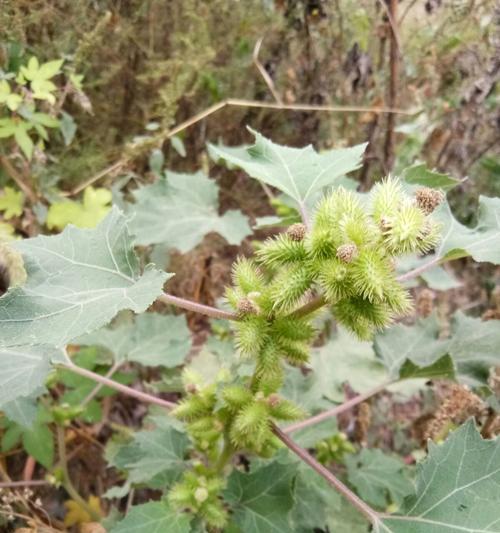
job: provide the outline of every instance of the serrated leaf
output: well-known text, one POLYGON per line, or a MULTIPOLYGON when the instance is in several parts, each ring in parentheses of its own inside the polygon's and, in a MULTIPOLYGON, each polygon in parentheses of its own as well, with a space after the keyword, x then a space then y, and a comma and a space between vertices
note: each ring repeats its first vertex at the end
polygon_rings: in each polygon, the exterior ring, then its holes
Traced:
POLYGON ((355 488, 358 494, 364 501, 373 506, 384 509, 391 504, 401 505, 405 497, 413 492, 413 485, 408 476, 407 467, 401 459, 384 454, 380 449, 363 449, 358 455, 347 455, 345 461, 349 483, 355 488))
POLYGON ((129 483, 145 483, 152 488, 162 488, 174 482, 180 475, 185 467, 184 456, 189 443, 187 436, 176 429, 170 420, 165 417, 154 417, 156 427, 153 429, 140 431, 134 434, 132 441, 118 447, 108 459, 110 465, 127 472, 129 483))
POLYGON ((140 274, 138 260, 134 252, 125 217, 115 208, 98 227, 92 230, 84 230, 69 226, 59 236, 44 236, 18 241, 13 244, 22 254, 28 276, 24 286, 11 288, 0 300, 0 346, 14 346, 26 344, 52 344, 61 347, 75 338, 105 325, 122 309, 131 309, 137 313, 142 312, 162 293, 163 284, 170 276, 149 266, 140 274))
POLYGON ((48 469, 52 467, 54 459, 54 440, 53 435, 49 428, 46 424, 36 424, 34 427, 23 432, 22 440, 23 446, 28 454, 32 456, 41 464, 48 469))
POLYGON ((229 478, 227 488, 224 493, 225 499, 231 506, 233 512, 231 521, 243 533, 282 533, 290 530, 290 515, 294 502, 292 486, 296 470, 296 466, 292 464, 281 464, 275 461, 250 473, 245 473, 234 470, 229 478))
POLYGON ((114 328, 105 328, 75 340, 78 344, 103 346, 113 353, 116 361, 132 361, 145 365, 172 368, 182 364, 189 352, 191 344, 191 336, 187 324, 185 316, 162 315, 151 313, 147 313, 136 317, 134 323, 124 324, 114 328))
POLYGON ((318 380, 318 386, 326 398, 336 402, 343 401, 345 397, 343 384, 348 383, 357 393, 363 393, 387 381, 387 373, 383 365, 377 359, 369 342, 360 341, 343 328, 339 327, 337 333, 327 344, 320 348, 314 349, 312 353, 311 364, 318 380))
POLYGON ((500 328, 497 320, 483 322, 477 318, 466 317, 461 312, 454 314, 450 337, 443 339, 439 338, 440 330, 435 315, 419 320, 412 327, 399 324, 375 336, 374 347, 376 352, 386 366, 391 377, 395 379, 400 378, 420 377, 431 378, 443 377, 452 378, 456 377, 461 381, 473 385, 483 384, 487 380, 489 367, 500 364, 500 354, 498 350, 500 343, 500 328))
POLYGON ((436 252, 437 256, 449 260, 470 255, 477 262, 489 262, 495 264, 500 264, 500 199, 480 196, 477 225, 473 228, 466 227, 457 221, 454 217, 448 204, 444 203, 436 212, 435 218, 443 224, 442 240, 436 252))
POLYGON ((102 221, 111 209, 112 193, 107 189, 101 188, 95 189, 89 185, 84 191, 83 199, 81 203, 76 201, 68 200, 53 203, 49 208, 46 221, 46 224, 49 229, 62 229, 70 223, 80 228, 94 228, 98 223, 102 221))
POLYGON ((14 137, 16 142, 23 152, 27 159, 31 159, 33 153, 34 147, 33 142, 27 132, 27 126, 25 123, 21 123, 16 126, 14 133, 14 137))
POLYGON ((418 467, 415 493, 407 499, 400 515, 383 518, 377 526, 376 531, 390 533, 442 533, 449 532, 492 533, 500 531, 500 515, 499 511, 500 491, 500 440, 483 440, 475 427, 474 422, 470 420, 456 431, 440 446, 429 441, 429 454, 426 460, 418 467))
POLYGON ((20 191, 18 191, 8 186, 4 188, 3 193, 0 197, 0 211, 3 211, 3 215, 5 219, 9 219, 13 217, 22 215, 23 211, 24 199, 24 194, 20 191))
POLYGON ((63 351, 47 345, 29 346, 20 346, 0 348, 0 408, 18 399, 30 397, 37 391, 43 390, 46 379, 51 369, 51 361, 58 362, 65 360, 65 355, 63 351))
POLYGON ((230 244, 237 245, 251 233, 248 221, 239 211, 231 210, 219 217, 218 210, 218 188, 215 182, 211 180, 202 172, 191 174, 182 174, 167 171, 166 175, 153 184, 142 187, 133 193, 137 203, 129 205, 129 211, 135 215, 131 223, 131 228, 136 236, 136 244, 146 245, 163 243, 171 248, 175 248, 182 252, 186 252, 200 243, 205 235, 211 232, 216 232, 223 236, 230 244))
POLYGON ((259 133, 250 129, 255 138, 255 143, 252 147, 230 148, 222 146, 209 145, 209 152, 214 160, 222 159, 245 170, 250 176, 276 188, 295 200, 303 208, 322 188, 332 185, 345 174, 357 169, 361 164, 363 154, 366 148, 366 143, 347 148, 329 150, 318 154, 311 145, 301 148, 293 148, 276 144, 266 138, 259 133))
POLYGON ((423 164, 417 164, 402 171, 402 179, 407 183, 413 185, 420 185, 449 191, 460 183, 460 181, 453 178, 447 174, 440 173, 436 171, 431 171, 423 164))
POLYGON ((150 533, 154 532, 183 533, 191 533, 190 515, 171 510, 167 503, 161 502, 150 502, 142 505, 133 506, 128 513, 126 517, 111 528, 109 533, 150 533))
POLYGON ((384 363, 392 379, 416 377, 454 377, 454 368, 449 359, 441 359, 448 354, 448 342, 438 338, 440 329, 436 316, 432 315, 425 319, 418 320, 416 324, 409 326, 398 324, 376 335, 374 341, 374 348, 376 353, 384 363))

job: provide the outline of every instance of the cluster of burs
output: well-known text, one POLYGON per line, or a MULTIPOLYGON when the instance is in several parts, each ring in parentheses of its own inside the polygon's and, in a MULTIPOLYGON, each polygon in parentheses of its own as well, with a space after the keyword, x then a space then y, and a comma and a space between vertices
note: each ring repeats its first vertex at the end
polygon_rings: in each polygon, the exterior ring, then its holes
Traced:
POLYGON ((430 215, 445 196, 439 191, 423 187, 410 196, 396 179, 387 179, 374 187, 370 195, 364 196, 339 188, 323 198, 316 207, 310 229, 302 224, 293 224, 286 232, 268 240, 258 247, 254 260, 240 258, 233 267, 233 286, 226 290, 227 300, 239 315, 234 323, 237 345, 242 356, 254 362, 253 374, 246 378, 221 373, 216 383, 204 384, 202 377, 189 372, 184 373, 185 397, 174 411, 175 416, 186 422, 186 428, 201 459, 170 492, 170 502, 180 508, 188 508, 214 527, 222 527, 227 515, 219 495, 224 484, 222 473, 226 458, 238 450, 247 450, 264 457, 272 455, 280 445, 272 430, 272 422, 295 420, 305 415, 301 409, 277 393, 284 383, 285 363, 300 367, 308 362, 310 346, 316 334, 313 324, 314 313, 300 311, 301 307, 321 295, 337 321, 362 339, 369 339, 374 332, 388 325, 395 317, 407 314, 412 308, 409 294, 397 279, 395 271, 395 258, 410 253, 425 253, 435 247, 440 238, 440 226, 430 215), (225 444, 221 453, 221 441, 225 444))

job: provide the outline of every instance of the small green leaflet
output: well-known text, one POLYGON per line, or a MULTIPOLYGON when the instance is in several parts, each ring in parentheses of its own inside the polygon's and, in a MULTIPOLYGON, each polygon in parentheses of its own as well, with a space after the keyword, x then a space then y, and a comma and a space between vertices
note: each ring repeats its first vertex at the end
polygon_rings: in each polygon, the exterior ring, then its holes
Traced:
POLYGON ((3 217, 7 220, 15 216, 19 216, 23 213, 24 195, 21 191, 17 191, 10 187, 4 187, 2 196, 0 194, 0 211, 3 211, 3 217))
POLYGON ((172 483, 178 478, 185 467, 184 456, 189 443, 188 437, 176 429, 171 420, 164 416, 154 416, 151 420, 156 427, 154 429, 144 430, 135 433, 131 442, 117 446, 112 446, 108 449, 107 458, 110 465, 128 473, 128 482, 133 483, 144 483, 153 488, 162 488, 172 483))
POLYGON ((417 164, 405 169, 402 173, 402 179, 407 183, 411 185, 420 185, 440 189, 447 191, 451 190, 461 182, 453 178, 448 175, 427 169, 425 164, 417 164))
POLYGON ((122 309, 131 309, 137 313, 142 312, 162 293, 163 284, 171 275, 157 270, 151 266, 146 267, 144 274, 140 275, 139 262, 134 252, 124 215, 116 207, 98 227, 90 231, 69 226, 60 234, 55 236, 41 236, 16 242, 12 245, 22 254, 28 276, 25 286, 11 288, 0 300, 0 347, 5 346, 49 344, 63 346, 75 338, 105 325, 122 309))
POLYGON ((110 529, 109 533, 190 533, 191 529, 190 524, 190 518, 187 514, 172 510, 166 502, 149 502, 142 505, 133 506, 128 513, 126 517, 110 529))
POLYGON ((476 262, 489 262, 495 264, 500 264, 500 199, 480 196, 479 200, 478 223, 473 229, 459 223, 454 217, 448 204, 443 204, 436 212, 435 218, 443 223, 443 237, 441 243, 436 251, 437 256, 447 260, 455 259, 470 255, 476 262))
POLYGON ((292 487, 297 465, 289 464, 281 464, 275 461, 250 473, 246 473, 234 470, 229 478, 227 488, 224 494, 225 498, 232 507, 232 527, 238 526, 234 530, 243 533, 282 533, 290 530, 290 515, 294 502, 292 487))
POLYGON ((175 248, 182 252, 187 252, 201 242, 204 236, 211 232, 216 232, 223 236, 229 244, 236 245, 251 233, 247 218, 239 211, 235 210, 226 211, 221 217, 218 213, 218 186, 202 172, 191 174, 183 174, 167 171, 165 176, 160 178, 153 184, 142 187, 134 192, 135 204, 129 204, 129 210, 134 216, 131 222, 131 229, 136 236, 136 245, 164 244, 170 248, 175 248))
POLYGON ((131 361, 150 366, 161 366, 172 368, 182 364, 189 352, 191 345, 191 336, 187 324, 185 316, 162 315, 151 313, 145 313, 136 317, 134 323, 124 324, 114 328, 104 328, 77 339, 75 343, 83 345, 98 345, 104 347, 113 353, 116 361, 131 361))
POLYGON ((415 494, 406 500, 400 516, 393 515, 382 518, 376 526, 375 530, 381 533, 500 533, 500 440, 483 440, 471 420, 455 431, 441 446, 429 441, 429 456, 418 468, 415 494))
POLYGON ((255 144, 250 147, 231 148, 223 146, 209 145, 209 152, 214 160, 222 159, 243 169, 252 177, 262 181, 280 190, 295 200, 302 209, 312 200, 315 194, 325 187, 333 185, 342 176, 357 169, 361 165, 362 157, 367 145, 366 143, 347 148, 329 150, 321 153, 316 152, 311 145, 301 148, 294 148, 278 145, 267 139, 259 133, 249 128, 250 132, 255 136, 255 144))
POLYGON ((408 468, 399 458, 387 455, 377 449, 363 449, 359 454, 346 456, 345 463, 346 463, 349 483, 355 488, 359 496, 366 502, 371 505, 385 510, 392 503, 401 505, 405 497, 413 492, 413 485, 406 472, 408 468))

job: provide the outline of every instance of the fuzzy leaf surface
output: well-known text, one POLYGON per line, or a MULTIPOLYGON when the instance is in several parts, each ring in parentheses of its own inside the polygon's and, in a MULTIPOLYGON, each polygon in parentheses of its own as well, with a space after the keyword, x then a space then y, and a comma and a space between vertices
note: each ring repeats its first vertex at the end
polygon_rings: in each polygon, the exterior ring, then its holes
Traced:
POLYGON ((107 455, 110 465, 127 472, 129 483, 145 483, 154 488, 162 488, 176 480, 185 467, 184 456, 189 442, 187 436, 176 429, 169 420, 164 417, 154 417, 153 422, 157 426, 153 429, 138 431, 129 443, 121 445, 116 449, 111 448, 107 455))
POLYGON ((122 309, 131 309, 137 313, 142 312, 161 294, 164 282, 171 276, 150 266, 140 275, 139 262, 135 254, 124 215, 114 208, 97 228, 90 230, 68 226, 61 234, 53 236, 41 236, 16 242, 12 245, 22 253, 28 280, 24 286, 11 288, 0 300, 0 347, 28 344, 48 344, 63 346, 73 339, 105 325, 122 309))
POLYGON ((450 436, 442 445, 429 444, 429 456, 418 468, 415 493, 406 500, 400 516, 392 516, 382 519, 375 529, 382 533, 445 533, 449 532, 488 533, 500 533, 500 515, 499 511, 500 491, 500 440, 483 440, 471 420, 454 432, 450 436))
POLYGON ((214 180, 209 179, 202 171, 192 174, 182 174, 169 172, 153 184, 144 186, 134 192, 135 204, 129 204, 129 211, 135 215, 130 225, 136 237, 136 244, 143 245, 158 244, 162 243, 170 248, 175 248, 182 252, 187 252, 201 242, 204 236, 211 232, 216 232, 223 236, 229 244, 236 245, 252 232, 247 219, 240 211, 234 210, 227 211, 221 217, 218 213, 218 187, 214 180))
POLYGON ((187 324, 185 316, 161 315, 153 313, 145 313, 136 317, 133 323, 123 324, 115 328, 104 328, 84 336, 76 340, 77 343, 85 345, 96 345, 104 347, 112 353, 116 361, 131 361, 150 366, 161 366, 172 368, 182 364, 189 352, 191 344, 191 336, 187 324))
POLYGON ((440 220, 443 225, 443 238, 436 252, 438 256, 448 259, 454 259, 470 255, 477 262, 489 262, 495 264, 500 264, 500 199, 480 196, 479 201, 478 219, 477 224, 473 229, 459 223, 454 217, 448 203, 444 203, 436 213, 436 219, 440 220))
POLYGON ((413 492, 413 485, 407 475, 406 466, 401 459, 387 455, 378 449, 364 449, 356 456, 348 455, 345 460, 350 484, 354 487, 361 498, 369 504, 384 510, 391 502, 400 506, 405 497, 413 492))
POLYGON ((250 147, 239 147, 239 148, 209 145, 209 151, 214 160, 222 159, 241 168, 252 177, 276 188, 295 200, 303 208, 323 187, 331 186, 344 175, 359 168, 363 154, 366 148, 366 143, 347 148, 329 150, 321 153, 316 152, 311 145, 301 148, 295 148, 279 145, 274 143, 257 132, 250 129, 251 133, 255 136, 255 144, 250 147))
POLYGON ((240 529, 234 530, 243 533, 281 533, 285 531, 290 531, 290 513, 294 504, 292 488, 293 480, 296 470, 296 466, 291 464, 281 464, 275 461, 250 473, 245 473, 234 470, 229 478, 227 488, 224 495, 226 500, 232 506, 233 514, 232 522, 240 529))
POLYGON ((190 524, 190 519, 187 514, 172 510, 165 502, 149 502, 148 503, 132 507, 124 519, 111 528, 110 533, 159 533, 163 532, 176 533, 190 533, 191 529, 190 524))

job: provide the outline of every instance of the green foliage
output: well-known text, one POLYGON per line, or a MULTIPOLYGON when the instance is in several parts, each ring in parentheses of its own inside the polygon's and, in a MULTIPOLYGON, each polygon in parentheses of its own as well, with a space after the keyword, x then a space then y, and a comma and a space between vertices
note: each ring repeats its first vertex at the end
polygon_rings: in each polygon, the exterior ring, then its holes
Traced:
POLYGON ((168 531, 174 533, 190 533, 191 531, 189 516, 172 510, 166 503, 160 502, 150 502, 145 504, 133 506, 127 516, 117 524, 111 528, 110 533, 149 533, 153 527, 157 531, 168 531))
POLYGON ((394 533, 425 530, 442 531, 447 530, 488 531, 498 520, 498 507, 500 470, 494 467, 500 448, 500 440, 483 440, 474 425, 474 421, 470 421, 450 435, 442 446, 429 443, 429 457, 418 467, 415 493, 408 497, 399 515, 381 519, 380 530, 394 533))
POLYGON ((83 198, 81 203, 76 201, 68 200, 53 203, 49 208, 47 215, 46 224, 49 229, 63 230, 68 224, 72 224, 80 228, 92 228, 98 225, 105 217, 111 209, 112 194, 109 190, 100 188, 96 189, 90 186, 84 190, 83 198))
POLYGON ((231 244, 238 244, 251 233, 247 220, 239 211, 231 210, 219 217, 218 210, 218 186, 202 172, 194 174, 181 174, 169 171, 153 184, 142 187, 134 192, 135 203, 128 206, 128 211, 135 216, 131 222, 131 230, 136 236, 136 243, 140 245, 163 244, 169 248, 176 248, 184 253, 199 244, 205 235, 211 232, 218 232, 231 244))
POLYGON ((10 187, 5 187, 3 194, 0 197, 0 211, 3 211, 3 217, 7 220, 15 216, 19 216, 23 213, 24 196, 22 192, 16 191, 10 187))

